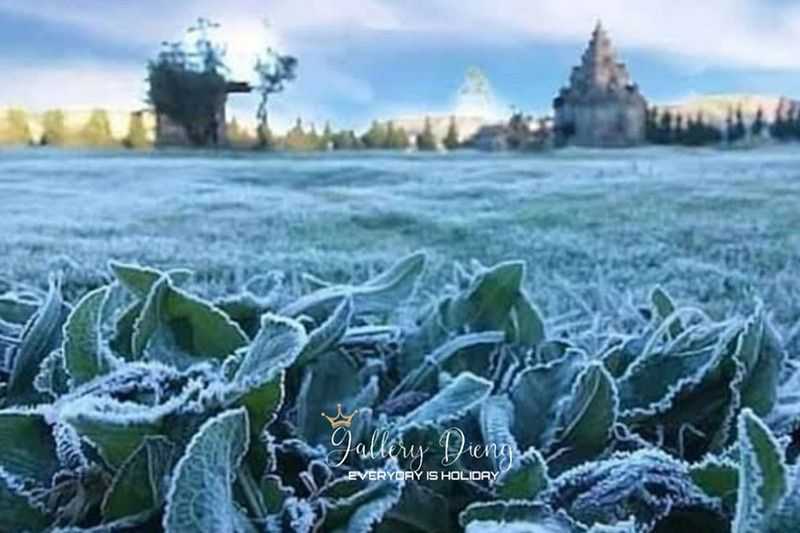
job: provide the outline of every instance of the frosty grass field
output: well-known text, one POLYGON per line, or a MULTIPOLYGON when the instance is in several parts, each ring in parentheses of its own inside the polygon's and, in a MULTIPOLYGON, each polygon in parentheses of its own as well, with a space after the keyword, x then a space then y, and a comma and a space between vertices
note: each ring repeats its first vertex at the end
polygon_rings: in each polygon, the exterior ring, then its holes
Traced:
POLYGON ((601 310, 605 320, 614 317, 630 295, 637 301, 658 283, 680 301, 696 303, 717 317, 750 308, 757 297, 766 301, 777 323, 790 333, 800 317, 800 148, 792 147, 748 152, 654 149, 623 151, 564 151, 551 155, 525 157, 468 153, 447 156, 363 155, 260 156, 236 153, 163 153, 139 155, 28 150, 0 153, 0 196, 4 205, 0 225, 0 271, 9 278, 44 285, 48 271, 66 269, 68 285, 94 284, 110 258, 163 267, 191 267, 206 293, 231 290, 255 274, 277 269, 293 273, 306 272, 337 281, 356 280, 414 250, 427 250, 432 263, 423 286, 438 287, 440 279, 450 279, 452 261, 477 259, 486 265, 513 258, 526 261, 529 292, 549 316, 571 313, 586 321, 601 310))
POLYGON ((0 531, 329 532, 612 533, 771 533, 795 531, 800 520, 800 346, 800 236, 800 149, 778 148, 753 152, 642 150, 598 152, 570 150, 539 156, 461 154, 421 156, 380 154, 291 156, 213 153, 78 153, 32 150, 0 153, 0 355, 0 531), (434 450, 417 465, 442 477, 408 477, 414 460, 361 453, 331 461, 333 419, 339 403, 356 417, 346 434, 358 443, 373 438, 429 450, 454 425, 468 444, 503 450, 503 456, 467 454, 445 463, 434 450), (383 477, 351 477, 369 470, 383 477))

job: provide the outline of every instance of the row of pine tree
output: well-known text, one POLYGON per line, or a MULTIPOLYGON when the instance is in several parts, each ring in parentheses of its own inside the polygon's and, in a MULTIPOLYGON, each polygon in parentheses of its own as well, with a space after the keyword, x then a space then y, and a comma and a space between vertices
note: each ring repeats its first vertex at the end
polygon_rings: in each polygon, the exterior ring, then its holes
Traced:
MULTIPOLYGON (((430 118, 426 118, 423 131, 413 140, 403 128, 391 122, 374 121, 366 132, 359 136, 353 129, 334 131, 328 123, 320 133, 313 125, 306 127, 300 118, 285 135, 279 136, 268 130, 257 136, 242 128, 234 118, 228 125, 228 138, 233 147, 297 151, 380 149, 387 150, 403 150, 414 148, 423 151, 437 150, 439 144, 433 131, 430 118)), ((777 113, 773 123, 766 123, 763 112, 760 108, 751 122, 746 124, 741 108, 730 112, 722 128, 706 120, 702 113, 687 115, 653 107, 648 110, 646 121, 646 138, 651 143, 665 145, 703 146, 724 143, 732 144, 768 136, 780 142, 800 139, 800 107, 777 113)), ((42 134, 38 144, 53 146, 65 146, 145 148, 151 145, 141 113, 132 113, 127 134, 121 142, 113 137, 107 111, 93 110, 86 123, 78 129, 67 127, 64 112, 60 110, 51 110, 44 113, 42 120, 42 134)), ((0 145, 34 144, 28 113, 19 109, 9 109, 0 124, 0 145)), ((452 117, 442 146, 450 151, 461 147, 456 120, 452 117)))
POLYGON ((746 124, 741 108, 729 112, 723 128, 706 121, 701 111, 694 115, 684 115, 667 109, 662 112, 655 106, 648 110, 645 124, 647 140, 653 144, 696 146, 713 145, 722 143, 735 144, 745 140, 761 139, 768 134, 776 140, 781 141, 800 138, 800 112, 788 121, 779 114, 773 124, 769 125, 765 122, 763 110, 759 109, 750 124, 746 124), (794 133, 788 134, 789 129, 794 133))
MULTIPOLYGON (((439 144, 433 130, 430 118, 426 118, 423 131, 413 139, 404 128, 395 125, 392 121, 386 122, 373 121, 369 129, 359 136, 353 129, 334 131, 328 122, 320 133, 313 125, 306 127, 299 117, 294 125, 284 136, 278 136, 268 129, 257 137, 249 134, 239 126, 235 119, 227 125, 228 137, 232 145, 242 147, 251 146, 264 149, 297 151, 378 149, 383 150, 403 150, 415 148, 422 151, 432 151, 438 149, 439 144)), ((442 142, 444 148, 451 150, 460 148, 459 134, 455 118, 451 118, 447 133, 442 142)))
POLYGON ((67 127, 65 112, 61 110, 48 110, 42 116, 42 133, 40 139, 35 140, 32 132, 28 113, 20 109, 9 109, 0 121, 0 145, 22 145, 37 144, 52 146, 111 147, 120 145, 131 148, 144 148, 151 145, 141 113, 131 113, 127 136, 121 141, 116 140, 112 134, 108 112, 99 109, 91 112, 85 124, 78 128, 67 127))

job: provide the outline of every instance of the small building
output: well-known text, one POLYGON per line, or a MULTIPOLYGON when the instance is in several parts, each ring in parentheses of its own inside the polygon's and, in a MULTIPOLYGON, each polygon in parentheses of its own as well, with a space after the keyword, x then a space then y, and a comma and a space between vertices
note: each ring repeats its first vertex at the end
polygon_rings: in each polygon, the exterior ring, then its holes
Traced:
POLYGON ((624 63, 618 62, 610 40, 599 21, 594 30, 580 65, 573 68, 568 86, 563 87, 554 101, 556 143, 590 147, 627 147, 645 142, 645 130, 647 102, 631 79, 624 63))
MULTIPOLYGON (((251 85, 245 82, 228 81, 225 86, 225 91, 217 101, 214 107, 213 116, 207 121, 208 131, 202 132, 203 145, 212 147, 219 146, 228 146, 226 111, 227 98, 230 93, 248 93, 252 91, 251 85)), ((199 144, 192 141, 191 136, 184 126, 171 119, 164 113, 156 109, 156 129, 155 142, 156 146, 189 146, 199 144)))

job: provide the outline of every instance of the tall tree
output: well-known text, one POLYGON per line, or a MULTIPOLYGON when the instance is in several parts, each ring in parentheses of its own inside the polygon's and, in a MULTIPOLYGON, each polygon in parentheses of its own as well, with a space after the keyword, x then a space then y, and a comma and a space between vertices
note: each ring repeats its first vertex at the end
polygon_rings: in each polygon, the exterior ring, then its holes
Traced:
POLYGON ((384 147, 388 149, 402 150, 408 148, 410 145, 407 132, 401 127, 396 127, 394 123, 390 121, 387 126, 386 133, 386 138, 384 147))
POLYGON ((757 138, 761 137, 765 128, 764 114, 763 110, 760 106, 757 110, 755 117, 750 127, 750 132, 752 137, 757 138))
POLYGON ((742 106, 738 106, 735 115, 734 133, 734 137, 737 142, 742 140, 746 137, 747 133, 747 129, 744 123, 743 114, 741 107, 742 106))
POLYGON ((646 115, 645 128, 645 135, 648 142, 655 143, 659 143, 659 136, 658 119, 659 111, 657 107, 653 106, 648 108, 646 115))
POLYGON ((309 151, 317 149, 318 136, 315 134, 305 132, 301 118, 297 118, 295 124, 287 133, 284 140, 284 146, 287 150, 296 151, 309 151))
POLYGON ((675 118, 675 124, 673 134, 672 143, 677 144, 685 144, 685 136, 686 132, 684 128, 684 118, 682 114, 678 112, 675 118))
POLYGON ((362 147, 360 142, 353 130, 343 130, 333 134, 333 146, 335 150, 355 150, 362 147))
POLYGON ((80 136, 81 144, 93 147, 106 147, 114 144, 110 123, 106 110, 96 109, 91 112, 89 119, 80 132, 80 136))
POLYGON ((736 141, 736 134, 734 129, 733 116, 732 108, 728 107, 725 123, 725 139, 728 144, 730 144, 736 141))
POLYGON ((447 133, 443 141, 443 144, 447 150, 454 150, 460 147, 460 143, 459 134, 455 117, 451 116, 449 125, 447 133))
POLYGON ((144 122, 143 114, 140 112, 135 112, 130 115, 128 132, 124 140, 124 144, 127 148, 136 149, 141 149, 149 147, 151 143, 148 137, 144 122))
POLYGON ((225 101, 227 90, 227 82, 224 74, 227 70, 224 63, 225 49, 211 40, 208 31, 217 26, 206 19, 200 18, 196 25, 189 28, 186 33, 197 36, 195 42, 189 48, 182 42, 164 43, 161 51, 155 60, 148 62, 148 98, 158 113, 162 114, 184 129, 190 142, 196 145, 216 144, 219 140, 216 135, 219 128, 217 112, 220 102, 225 101))
POLYGON ((319 145, 320 149, 325 150, 329 150, 333 148, 333 132, 330 123, 326 121, 323 131, 320 137, 319 145))
POLYGON ((260 100, 257 112, 259 143, 263 146, 266 140, 265 135, 269 128, 268 121, 268 106, 270 97, 283 91, 288 83, 296 79, 298 63, 297 57, 281 54, 268 46, 263 55, 257 59, 255 70, 258 80, 256 88, 260 96, 260 100))
POLYGON ((43 125, 43 131, 41 139, 41 144, 51 146, 62 146, 66 144, 68 139, 68 134, 66 126, 64 111, 57 109, 55 110, 49 110, 44 113, 42 121, 43 125))
POLYGON ((362 141, 366 148, 373 149, 380 149, 385 147, 387 143, 388 131, 387 126, 377 121, 373 121, 368 131, 362 136, 362 141))
POLYGON ((672 113, 669 109, 662 113, 661 115, 658 128, 658 142, 661 144, 670 144, 672 137, 672 120, 673 118, 672 113))
POLYGON ((421 151, 432 151, 437 149, 437 141, 432 129, 432 124, 430 118, 426 116, 423 131, 417 136, 417 149, 421 151))
POLYGON ((0 127, 0 143, 5 144, 28 144, 32 140, 28 117, 27 113, 23 110, 19 109, 10 109, 6 111, 5 123, 5 127, 0 127))

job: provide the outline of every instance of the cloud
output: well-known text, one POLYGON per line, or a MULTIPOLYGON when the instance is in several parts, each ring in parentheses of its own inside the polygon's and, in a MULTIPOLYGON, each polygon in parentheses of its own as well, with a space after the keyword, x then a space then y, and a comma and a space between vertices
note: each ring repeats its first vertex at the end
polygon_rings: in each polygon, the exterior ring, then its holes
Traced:
POLYGON ((38 65, 23 66, 15 65, 5 65, 0 61, 0 71, 14 73, 4 77, 0 94, 0 104, 5 105, 23 106, 29 109, 38 111, 57 107, 67 109, 87 109, 96 107, 110 109, 133 109, 145 107, 145 98, 144 73, 143 69, 133 69, 125 65, 117 67, 113 65, 104 65, 101 69, 97 64, 76 62, 44 68, 38 65))
POLYGON ((444 34, 466 40, 491 41, 500 44, 522 38, 548 41, 571 42, 585 40, 595 20, 602 18, 617 43, 626 48, 639 48, 711 65, 761 69, 799 69, 800 63, 794 50, 800 38, 800 5, 776 0, 649 0, 645 1, 607 0, 600 2, 566 2, 562 0, 406 0, 399 2, 392 0, 306 0, 299 2, 292 0, 232 0, 222 3, 210 0, 195 0, 169 3, 141 1, 133 3, 84 0, 82 10, 60 0, 42 0, 32 3, 21 0, 0 0, 0 9, 73 24, 86 30, 119 39, 144 43, 177 38, 184 27, 198 15, 217 19, 226 26, 233 55, 252 55, 261 47, 261 20, 266 16, 277 32, 272 38, 290 46, 302 45, 291 40, 291 34, 319 30, 333 35, 338 28, 355 33, 363 30, 405 32, 415 35, 426 34, 433 38, 444 34))
MULTIPOLYGON (((0 0, 0 13, 14 14, 64 27, 63 40, 52 47, 82 47, 87 42, 106 42, 110 51, 131 56, 116 61, 112 54, 41 54, 38 58, 23 57, 12 49, 5 49, 0 59, 8 76, 0 88, 0 101, 34 107, 83 104, 134 107, 141 105, 144 93, 144 62, 157 51, 160 41, 180 39, 186 26, 200 14, 221 23, 233 77, 252 80, 252 63, 267 44, 300 57, 300 77, 286 93, 274 98, 275 122, 289 124, 297 114, 319 123, 327 118, 364 121, 366 117, 418 105, 420 109, 436 109, 448 105, 440 87, 459 82, 455 70, 431 72, 457 56, 462 59, 479 50, 484 65, 492 66, 494 57, 510 66, 528 64, 524 50, 530 49, 531 58, 559 46, 581 48, 596 20, 601 18, 624 57, 636 50, 654 69, 668 64, 688 79, 719 70, 739 73, 740 78, 786 74, 800 69, 795 43, 800 42, 800 5, 779 0, 606 0, 599 2, 552 0, 351 0, 228 0, 223 3, 212 0, 109 2, 105 0, 81 0, 80 9, 62 0, 0 0), (403 75, 387 76, 392 69, 412 74, 428 69, 427 85, 419 85, 419 75, 413 81, 416 92, 401 93, 391 84, 404 83, 403 75)), ((522 91, 530 91, 541 74, 523 73, 511 85, 510 101, 519 101, 522 91)), ((230 102, 236 115, 253 114, 254 98, 237 96, 230 102)), ((539 68, 566 68, 556 58, 538 59, 539 68)), ((510 76, 508 66, 500 70, 510 76)))

